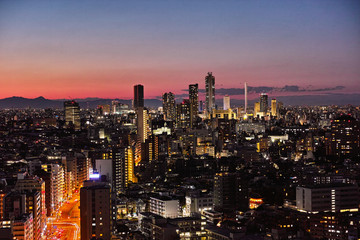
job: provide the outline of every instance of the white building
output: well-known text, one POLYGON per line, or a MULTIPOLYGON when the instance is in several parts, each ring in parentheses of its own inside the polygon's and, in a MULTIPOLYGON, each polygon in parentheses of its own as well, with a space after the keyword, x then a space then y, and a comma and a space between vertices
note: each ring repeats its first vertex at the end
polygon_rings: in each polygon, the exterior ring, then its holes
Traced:
POLYGON ((208 194, 204 195, 202 195, 198 192, 194 192, 196 193, 191 193, 187 196, 185 198, 186 202, 186 206, 184 210, 184 217, 188 217, 198 213, 203 213, 204 210, 213 210, 213 196, 208 194))
POLYGON ((160 196, 156 197, 150 197, 150 212, 161 216, 165 218, 176 218, 180 216, 179 212, 180 208, 179 204, 179 200, 175 200, 170 197, 166 196, 160 196))
POLYGON ((223 99, 223 110, 227 110, 230 109, 230 97, 227 95, 225 95, 223 99))
POLYGON ((296 206, 299 211, 314 213, 330 211, 334 212, 357 211, 359 210, 358 186, 354 185, 346 184, 329 184, 325 185, 319 185, 308 187, 296 187, 296 206))

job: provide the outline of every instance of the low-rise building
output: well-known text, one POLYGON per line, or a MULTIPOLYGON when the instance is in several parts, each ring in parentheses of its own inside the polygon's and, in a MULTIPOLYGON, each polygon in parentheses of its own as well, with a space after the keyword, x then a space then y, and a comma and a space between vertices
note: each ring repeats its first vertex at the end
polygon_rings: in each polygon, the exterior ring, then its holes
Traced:
POLYGON ((158 196, 156 197, 151 197, 150 200, 150 212, 161 216, 165 218, 176 218, 180 216, 179 211, 180 207, 179 204, 179 200, 166 196, 158 196))
POLYGON ((312 213, 331 211, 334 212, 341 211, 339 212, 352 211, 358 211, 359 207, 359 191, 357 185, 345 184, 329 184, 325 185, 317 185, 306 187, 296 187, 296 205, 298 210, 300 211, 312 213))
POLYGON ((192 216, 195 214, 200 214, 205 210, 213 210, 213 196, 210 194, 203 194, 199 191, 195 191, 197 192, 192 192, 190 193, 185 197, 186 205, 184 213, 184 216, 192 216))

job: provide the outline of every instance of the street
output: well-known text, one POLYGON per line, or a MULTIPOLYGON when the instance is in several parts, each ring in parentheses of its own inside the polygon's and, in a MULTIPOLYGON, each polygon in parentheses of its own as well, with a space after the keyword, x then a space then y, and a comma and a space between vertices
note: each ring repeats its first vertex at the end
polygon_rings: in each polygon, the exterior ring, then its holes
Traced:
POLYGON ((50 239, 57 240, 59 239, 64 240, 76 240, 80 239, 80 208, 79 210, 80 203, 80 199, 79 194, 77 191, 70 200, 66 200, 63 204, 59 211, 53 217, 49 217, 48 220, 47 226, 46 239, 50 239))

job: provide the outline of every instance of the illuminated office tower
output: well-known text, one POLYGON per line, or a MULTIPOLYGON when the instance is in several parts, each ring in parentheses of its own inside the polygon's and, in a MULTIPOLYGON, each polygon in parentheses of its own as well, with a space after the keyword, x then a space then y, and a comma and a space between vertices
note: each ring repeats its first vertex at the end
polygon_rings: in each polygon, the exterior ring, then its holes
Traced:
POLYGON ((133 151, 131 147, 129 145, 129 147, 117 149, 113 149, 112 155, 113 157, 113 171, 114 169, 113 175, 113 187, 117 193, 122 192, 128 187, 129 183, 135 183, 137 182, 137 178, 135 177, 134 168, 135 161, 133 151))
POLYGON ((198 101, 198 84, 192 84, 190 85, 189 86, 189 93, 190 111, 190 125, 192 128, 195 124, 197 115, 198 115, 198 110, 199 106, 198 101))
POLYGON ((265 93, 261 93, 260 98, 260 112, 266 113, 267 112, 268 104, 268 95, 265 93))
POLYGON ((225 95, 223 99, 223 110, 227 110, 230 109, 230 97, 227 95, 225 95))
POLYGON ((212 110, 215 109, 215 78, 212 74, 212 72, 208 72, 208 74, 205 78, 206 97, 206 112, 209 114, 211 114, 212 110))
POLYGON ((98 239, 111 239, 111 200, 110 187, 108 184, 101 182, 95 182, 85 181, 84 186, 80 190, 80 230, 81 240, 98 239))
POLYGON ((255 102, 254 105, 254 117, 256 117, 260 111, 260 103, 259 102, 255 102))
POLYGON ((299 211, 311 213, 315 213, 328 211, 337 212, 357 212, 359 208, 358 200, 359 190, 357 185, 347 184, 324 184, 317 186, 300 186, 296 187, 296 206, 299 211))
POLYGON ((137 178, 135 177, 134 168, 134 156, 133 151, 131 147, 129 147, 125 149, 125 187, 127 187, 130 182, 135 183, 137 182, 137 178))
POLYGON ((140 85, 134 85, 134 96, 133 105, 134 109, 136 109, 140 107, 144 107, 144 89, 143 85, 138 84, 140 85))
POLYGON ((360 123, 354 118, 348 115, 342 115, 331 122, 331 154, 335 155, 339 157, 359 157, 360 153, 360 123))
POLYGON ((153 135, 152 135, 144 142, 146 143, 142 143, 141 150, 141 157, 142 161, 149 162, 155 161, 159 159, 158 157, 159 155, 159 136, 153 135))
POLYGON ((164 93, 163 96, 163 107, 164 119, 167 120, 175 120, 175 107, 176 109, 175 97, 173 93, 171 92, 167 93, 164 93))
POLYGON ((271 102, 271 114, 274 118, 275 117, 279 114, 276 113, 278 112, 277 107, 277 103, 276 99, 272 99, 271 102))
MULTIPOLYGON (((117 148, 113 148, 110 155, 111 155, 112 163, 112 170, 113 174, 112 179, 112 191, 118 194, 122 192, 124 189, 124 184, 123 177, 122 177, 125 171, 124 169, 124 165, 125 151, 122 149, 117 148)), ((101 173, 101 170, 97 169, 100 173, 101 173)))
POLYGON ((150 127, 150 121, 149 117, 148 110, 142 107, 138 107, 140 108, 137 108, 137 132, 138 140, 142 143, 146 142, 145 141, 149 136, 151 132, 150 127))
POLYGON ((188 99, 184 99, 183 102, 176 105, 176 127, 179 128, 189 128, 190 126, 190 103, 188 99))
POLYGON ((74 127, 75 130, 80 130, 80 107, 78 103, 73 100, 72 101, 68 101, 64 102, 65 118, 65 124, 68 128, 70 126, 74 127))

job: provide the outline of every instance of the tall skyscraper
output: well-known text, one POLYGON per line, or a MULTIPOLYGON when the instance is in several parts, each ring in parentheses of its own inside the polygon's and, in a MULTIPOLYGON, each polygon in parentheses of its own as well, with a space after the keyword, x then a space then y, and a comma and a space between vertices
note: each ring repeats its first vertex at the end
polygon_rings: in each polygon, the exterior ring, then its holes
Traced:
POLYGON ((205 78, 206 97, 206 112, 209 114, 211 114, 212 110, 215 109, 215 78, 212 74, 212 72, 208 72, 208 74, 205 78))
POLYGON ((137 182, 137 178, 135 177, 134 168, 134 156, 133 151, 131 147, 127 147, 125 150, 125 187, 127 187, 130 182, 135 183, 137 182))
POLYGON ((245 98, 245 108, 244 106, 245 110, 245 114, 247 114, 247 106, 248 108, 247 104, 248 106, 247 97, 247 83, 246 81, 244 85, 246 86, 244 86, 245 98))
POLYGON ((260 111, 260 103, 259 102, 255 102, 254 105, 254 117, 258 116, 257 115, 260 111))
POLYGON ((124 149, 113 148, 111 152, 112 164, 112 169, 113 173, 112 180, 112 191, 118 194, 124 191, 125 185, 124 177, 125 173, 125 153, 124 149))
POLYGON ((271 102, 271 115, 274 117, 278 116, 277 115, 278 110, 277 109, 277 103, 276 99, 272 99, 271 102))
POLYGON ((223 109, 226 110, 230 109, 230 96, 226 95, 225 95, 223 99, 223 109))
MULTIPOLYGON (((133 150, 129 145, 128 147, 118 148, 113 148, 111 151, 111 160, 109 159, 112 163, 111 162, 112 180, 111 182, 112 186, 112 191, 118 194, 123 192, 128 187, 129 183, 137 183, 137 178, 135 177, 134 168, 135 161, 134 157, 133 150)), ((101 172, 100 170, 101 175, 105 175, 101 172)), ((98 166, 98 159, 96 163, 98 166)), ((102 161, 107 161, 105 160, 99 160, 102 161)), ((97 166, 97 170, 99 170, 97 166)))
POLYGON ((142 149, 143 143, 147 140, 151 133, 150 125, 150 121, 149 117, 148 110, 142 107, 139 107, 136 112, 137 114, 137 137, 135 149, 135 165, 139 164, 142 160, 142 149))
POLYGON ((176 127, 179 128, 189 128, 190 126, 190 103, 188 99, 184 99, 183 102, 176 105, 176 127))
POLYGON ((134 96, 133 105, 134 109, 136 109, 140 107, 144 107, 144 89, 143 85, 138 84, 140 85, 134 85, 134 96))
POLYGON ((65 120, 65 125, 69 127, 70 126, 74 127, 75 130, 80 130, 80 108, 78 103, 73 100, 72 101, 68 101, 64 102, 65 120))
POLYGON ((171 92, 167 93, 164 93, 163 96, 163 107, 164 119, 167 120, 175 120, 175 110, 176 106, 175 99, 175 95, 171 92))
POLYGON ((195 124, 197 115, 198 115, 198 110, 199 106, 198 101, 198 84, 192 84, 190 85, 189 86, 189 93, 190 111, 190 125, 192 128, 195 124))
POLYGON ((260 112, 264 112, 265 113, 267 112, 268 104, 268 95, 265 93, 261 93, 260 98, 260 112))
POLYGON ((146 139, 147 139, 151 132, 150 129, 150 122, 149 117, 148 110, 142 107, 138 107, 136 112, 137 114, 137 130, 138 140, 143 143, 144 143, 146 139))

